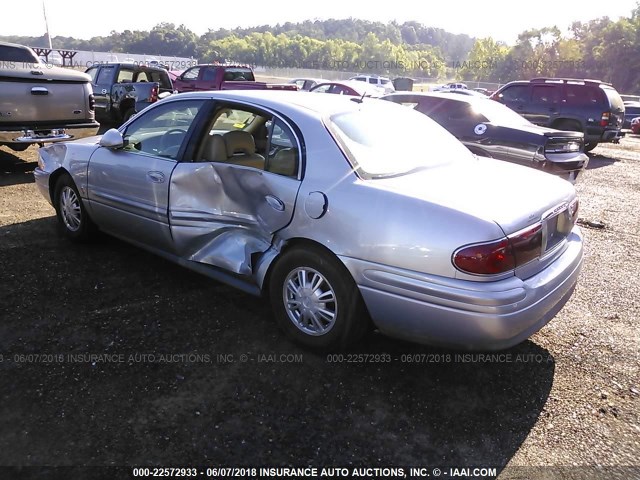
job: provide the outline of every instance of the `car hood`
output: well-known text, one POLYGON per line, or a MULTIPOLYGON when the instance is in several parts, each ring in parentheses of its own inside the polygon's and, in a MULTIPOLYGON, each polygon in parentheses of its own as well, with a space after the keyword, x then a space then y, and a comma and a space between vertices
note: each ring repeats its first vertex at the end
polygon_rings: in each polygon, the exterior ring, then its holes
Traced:
POLYGON ((497 223, 507 235, 511 234, 536 222, 547 212, 564 203, 570 202, 576 196, 574 187, 568 182, 556 176, 529 168, 502 161, 478 157, 470 161, 430 168, 413 173, 396 177, 371 180, 371 187, 392 191, 400 195, 412 197, 459 211, 484 220, 497 223))
POLYGON ((41 64, 35 63, 31 64, 18 62, 0 62, 0 79, 12 80, 25 79, 35 82, 71 82, 86 83, 90 82, 90 78, 87 74, 70 69, 63 68, 45 64, 41 64))

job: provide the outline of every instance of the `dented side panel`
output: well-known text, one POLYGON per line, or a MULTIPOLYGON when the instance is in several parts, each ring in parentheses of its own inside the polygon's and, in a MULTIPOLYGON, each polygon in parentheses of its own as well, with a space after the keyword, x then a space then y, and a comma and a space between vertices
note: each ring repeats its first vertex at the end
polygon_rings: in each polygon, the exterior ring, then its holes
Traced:
POLYGON ((174 171, 171 180, 169 196, 169 221, 176 250, 179 256, 192 261, 220 267, 242 275, 253 274, 252 254, 264 252, 270 247, 274 233, 288 225, 292 218, 300 180, 233 164, 207 162, 203 163, 180 163, 174 171))

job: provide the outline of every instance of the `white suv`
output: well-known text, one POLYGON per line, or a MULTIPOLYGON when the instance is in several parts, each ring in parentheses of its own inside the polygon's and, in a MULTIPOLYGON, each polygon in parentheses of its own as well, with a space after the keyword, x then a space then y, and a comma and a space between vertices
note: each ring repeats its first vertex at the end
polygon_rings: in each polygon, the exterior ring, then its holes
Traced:
POLYGON ((389 78, 383 77, 376 75, 358 75, 353 77, 348 80, 352 80, 365 82, 383 89, 385 94, 396 92, 393 84, 389 78))

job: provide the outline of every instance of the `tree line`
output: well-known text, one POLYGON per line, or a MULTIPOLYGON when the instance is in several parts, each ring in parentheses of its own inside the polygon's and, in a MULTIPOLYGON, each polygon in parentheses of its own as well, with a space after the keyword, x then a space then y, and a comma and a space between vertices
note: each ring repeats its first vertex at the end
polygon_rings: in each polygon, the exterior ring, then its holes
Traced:
MULTIPOLYGON (((574 22, 568 32, 562 32, 555 26, 523 31, 512 46, 489 38, 475 39, 463 34, 453 34, 437 28, 427 27, 417 22, 374 22, 350 18, 311 21, 245 28, 210 30, 200 37, 183 25, 162 22, 149 31, 127 30, 85 40, 59 36, 52 39, 54 48, 65 49, 122 52, 198 58, 202 62, 224 61, 228 60, 262 66, 370 72, 396 76, 501 83, 516 79, 528 79, 538 76, 562 76, 580 78, 596 78, 611 82, 622 92, 640 92, 640 2, 629 16, 615 21, 605 17, 587 22, 574 22)), ((49 43, 44 35, 40 37, 3 36, 4 40, 43 48, 49 43)))

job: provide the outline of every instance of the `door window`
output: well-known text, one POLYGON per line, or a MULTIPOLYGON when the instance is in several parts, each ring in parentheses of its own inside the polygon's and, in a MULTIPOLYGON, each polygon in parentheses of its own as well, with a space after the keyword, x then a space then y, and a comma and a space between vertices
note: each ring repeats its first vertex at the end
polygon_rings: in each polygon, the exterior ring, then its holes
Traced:
POLYGON ((528 101, 528 85, 515 85, 505 89, 499 96, 502 101, 510 103, 524 103, 528 101))
POLYGON ((181 147, 196 116, 203 104, 203 100, 187 100, 167 103, 147 111, 128 126, 124 134, 125 144, 125 150, 132 152, 152 155, 169 159, 176 160, 181 147))

